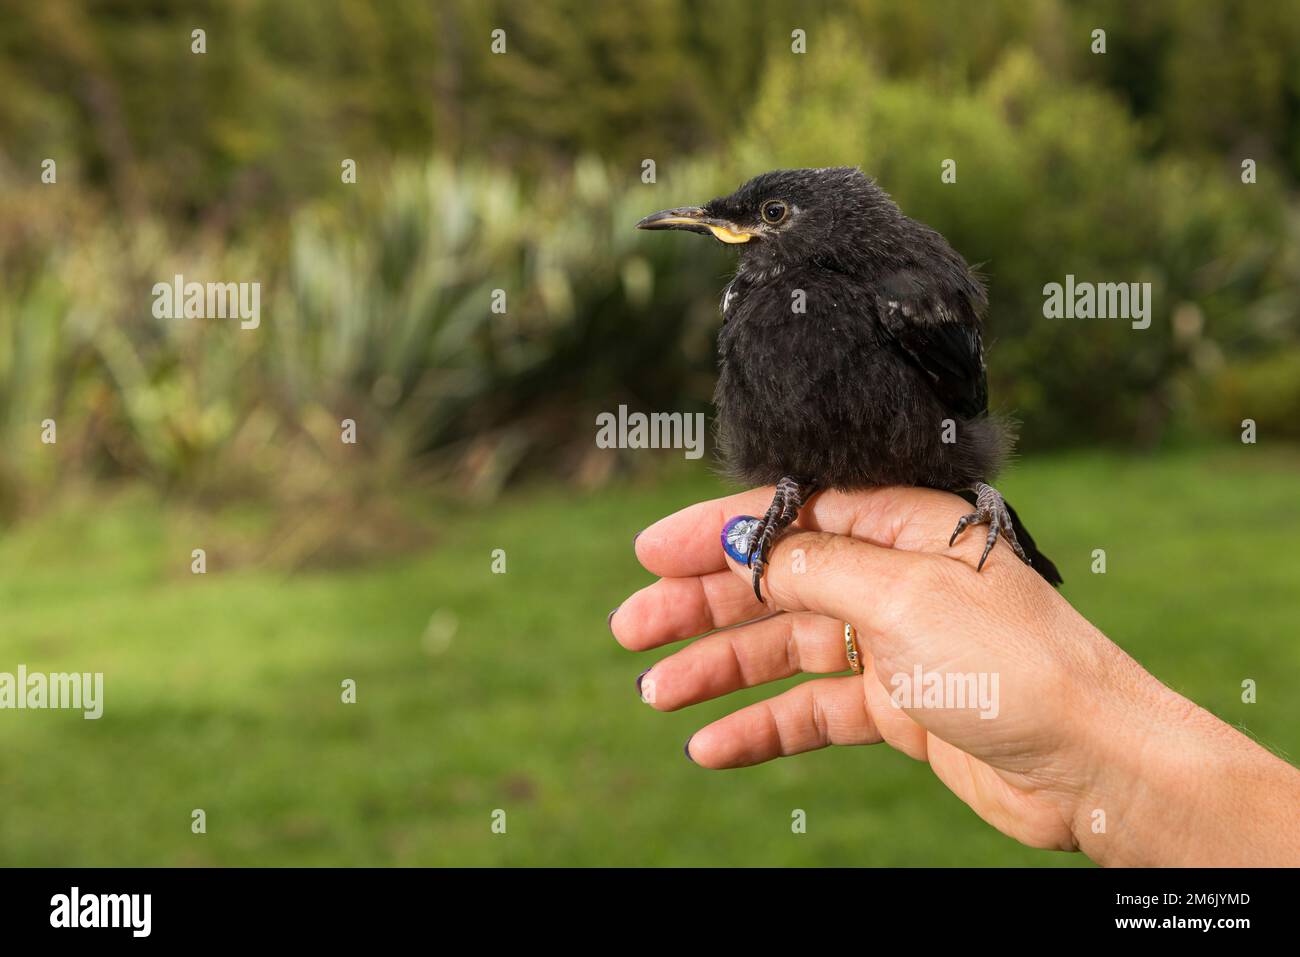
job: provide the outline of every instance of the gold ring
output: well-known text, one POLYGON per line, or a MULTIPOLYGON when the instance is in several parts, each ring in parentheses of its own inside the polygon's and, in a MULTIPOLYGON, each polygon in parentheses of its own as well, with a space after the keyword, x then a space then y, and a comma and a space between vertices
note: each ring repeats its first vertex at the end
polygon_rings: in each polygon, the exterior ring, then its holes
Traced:
POLYGON ((853 674, 858 675, 863 671, 859 652, 856 641, 856 629, 852 624, 844 622, 844 640, 847 658, 853 674))

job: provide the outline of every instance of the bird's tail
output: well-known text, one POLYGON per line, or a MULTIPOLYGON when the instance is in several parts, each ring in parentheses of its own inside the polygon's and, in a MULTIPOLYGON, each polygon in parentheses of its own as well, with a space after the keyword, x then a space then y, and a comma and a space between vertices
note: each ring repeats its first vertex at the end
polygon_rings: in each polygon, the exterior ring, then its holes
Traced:
POLYGON ((1016 536, 1030 561, 1031 566, 1051 585, 1058 586, 1063 583, 1063 579, 1054 563, 1039 550, 1024 524, 1012 507, 1007 503, 1007 509, 1012 521, 1016 536))
MULTIPOLYGON (((1032 567, 1051 585, 1058 586, 1063 583, 1063 579, 1055 564, 1038 549, 1032 536, 1012 506, 1003 500, 1012 521, 1014 532, 1032 567)), ((963 492, 959 493, 973 505, 975 500, 974 492, 963 492)))

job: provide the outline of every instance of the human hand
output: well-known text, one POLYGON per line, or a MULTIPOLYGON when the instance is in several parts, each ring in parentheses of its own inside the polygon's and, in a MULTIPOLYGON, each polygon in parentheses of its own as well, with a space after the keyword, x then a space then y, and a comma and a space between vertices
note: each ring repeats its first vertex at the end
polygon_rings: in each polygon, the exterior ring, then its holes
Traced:
MULTIPOLYGON (((648 704, 666 711, 801 673, 830 674, 847 670, 842 622, 856 625, 865 674, 815 679, 727 716, 697 732, 688 743, 688 757, 709 769, 744 766, 833 744, 886 743, 930 765, 945 784, 990 824, 1030 846, 1085 850, 1098 861, 1167 863, 1252 858, 1278 850, 1275 837, 1239 835, 1216 854, 1200 835, 1168 834, 1172 821, 1191 827, 1219 801, 1240 802, 1229 782, 1194 807, 1166 806, 1174 795, 1185 803, 1207 771, 1261 779, 1295 800, 1300 774, 1164 686, 1088 622, 1001 542, 976 573, 983 536, 968 535, 949 548, 948 536, 967 503, 945 492, 891 487, 855 493, 822 492, 803 509, 796 530, 778 540, 763 584, 771 607, 757 603, 749 586, 749 569, 724 556, 720 533, 728 519, 766 507, 770 488, 691 506, 647 528, 636 540, 637 557, 661 580, 633 595, 611 617, 610 628, 623 646, 638 651, 709 633, 654 665, 638 682, 648 704), (906 700, 918 670, 951 686, 984 690, 984 702, 906 700), (1097 831, 1098 811, 1109 825, 1097 831)), ((1282 820, 1274 813, 1265 816, 1290 836, 1292 854, 1300 845, 1293 813, 1282 820)))

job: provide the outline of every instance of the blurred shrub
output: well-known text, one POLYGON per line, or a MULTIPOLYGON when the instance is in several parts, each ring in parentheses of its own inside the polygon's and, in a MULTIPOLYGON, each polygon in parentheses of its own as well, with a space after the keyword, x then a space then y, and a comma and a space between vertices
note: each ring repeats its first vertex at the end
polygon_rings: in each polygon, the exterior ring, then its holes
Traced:
POLYGON ((756 23, 742 45, 694 7, 663 0, 646 50, 628 50, 640 27, 621 7, 565 33, 545 9, 448 4, 435 11, 454 59, 437 61, 437 125, 453 132, 438 159, 363 157, 356 186, 339 184, 337 159, 379 129, 396 151, 420 149, 423 115, 404 96, 425 77, 418 38, 434 24, 428 9, 404 6, 390 18, 349 3, 322 7, 287 4, 279 21, 255 1, 213 12, 213 34, 242 38, 244 52, 209 76, 172 62, 176 20, 115 8, 82 34, 63 32, 89 20, 82 4, 58 1, 23 12, 0 43, 0 75, 19 76, 17 97, 0 106, 0 128, 24 132, 20 154, 0 144, 0 508, 74 477, 131 476, 200 496, 267 495, 306 510, 348 505, 416 475, 454 480, 486 496, 518 474, 561 474, 596 483, 625 460, 594 447, 595 414, 617 408, 708 411, 719 300, 733 254, 701 238, 638 233, 631 226, 648 211, 708 199, 773 166, 860 164, 914 216, 941 230, 989 278, 992 403, 1022 418, 1026 446, 1154 440, 1254 417, 1282 435, 1297 418, 1289 358, 1300 339, 1300 214, 1280 175, 1243 186, 1236 157, 1160 152, 1161 131, 1138 119, 1123 89, 1077 83, 1047 52, 1061 45, 1062 7, 1051 1, 999 8, 961 44, 951 25, 910 7, 859 3, 810 17, 810 53, 789 53, 787 18, 756 23), (227 320, 155 320, 150 289, 178 273, 199 281, 260 281, 263 326, 247 333, 227 320), (1152 283, 1152 327, 1139 332, 1121 320, 1044 320, 1042 287, 1070 274, 1083 281, 1152 283), (76 99, 48 91, 68 82, 38 69, 17 72, 13 38, 59 31, 62 57, 88 82, 76 99), (520 56, 492 61, 457 29, 480 33, 504 16, 520 56), (145 109, 160 62, 179 72, 164 124, 145 109), (35 184, 29 166, 54 143, 68 143, 57 188, 35 184), (478 85, 511 102, 457 119, 457 89, 478 103, 478 85), (641 155, 659 156, 659 183, 639 182, 641 155), (607 75, 617 94, 581 88, 586 70, 607 75), (200 107, 228 81, 229 102, 208 118, 200 107), (42 419, 57 419, 58 446, 40 445, 42 419), (338 441, 343 418, 357 421, 359 446, 338 441), (640 114, 640 104, 667 84, 665 104, 640 114), (957 159, 957 183, 940 182, 941 163, 957 159), (511 168, 479 158, 510 146, 511 168), (148 160, 112 147, 147 141, 148 160), (575 141, 593 153, 556 163, 575 141), (266 102, 253 103, 252 82, 266 82, 266 102), (670 84, 680 56, 695 66, 670 84), (505 294, 505 312, 491 311, 496 289, 505 294), (389 55, 385 73, 360 75, 389 55), (686 159, 687 148, 727 144, 686 159))
POLYGON ((870 58, 883 77, 955 92, 984 83, 1016 45, 1030 52, 1053 85, 1109 90, 1150 136, 1150 147, 1205 158, 1253 156, 1280 182, 1300 180, 1300 22, 1296 1, 1245 4, 1227 0, 1088 0, 913 0, 626 0, 622 2, 494 0, 234 0, 168 4, 151 0, 0 2, 0 165, 27 172, 50 156, 129 212, 149 210, 187 221, 250 228, 329 188, 341 157, 371 162, 433 150, 458 158, 483 157, 540 178, 586 154, 617 168, 724 148, 747 117, 759 87, 777 66, 851 69, 855 60, 870 58), (855 42, 849 51, 826 42, 837 21, 855 42), (198 26, 207 31, 208 54, 190 53, 190 32, 198 26), (806 31, 808 53, 790 54, 793 29, 806 31), (1107 53, 1092 54, 1090 33, 1107 29, 1107 53), (507 53, 492 52, 492 31, 505 30, 507 53))
POLYGON ((618 406, 705 409, 711 394, 712 344, 719 276, 724 268, 718 250, 663 243, 631 227, 663 195, 709 191, 705 170, 687 167, 661 187, 617 184, 598 162, 580 162, 570 175, 526 193, 511 175, 435 162, 426 167, 399 167, 373 198, 362 197, 343 214, 320 208, 298 216, 291 231, 288 275, 267 356, 292 408, 323 396, 335 411, 352 409, 368 434, 381 436, 395 460, 425 463, 438 474, 452 473, 486 493, 497 489, 519 468, 551 469, 596 478, 615 461, 594 448, 595 415, 618 406), (504 313, 492 309, 497 294, 504 297, 504 313))
MULTIPOLYGON (((601 165, 590 161, 526 194, 512 174, 435 161, 425 165, 398 164, 374 190, 346 189, 344 202, 312 204, 291 217, 286 234, 235 244, 175 235, 157 222, 75 212, 84 198, 73 189, 56 194, 68 232, 37 236, 8 247, 7 269, 26 262, 27 278, 0 288, 0 399, 11 477, 134 475, 201 495, 268 494, 299 502, 334 481, 345 464, 355 484, 399 479, 417 471, 456 479, 489 494, 522 468, 553 469, 598 481, 618 460, 594 447, 595 415, 624 403, 634 408, 706 411, 711 393, 717 298, 726 267, 724 254, 705 243, 668 243, 632 228, 642 215, 676 197, 710 195, 719 188, 707 167, 687 165, 659 186, 616 184, 601 165), (262 282, 262 326, 245 332, 232 320, 154 318, 151 288, 177 274, 191 281, 262 282), (356 420, 359 443, 354 450, 338 440, 343 418, 356 420), (57 418, 58 445, 39 444, 39 421, 57 418), (504 295, 505 312, 492 312, 496 289, 504 295)), ((8 199, 18 208, 27 195, 16 190, 8 199)))
POLYGON ((1212 378, 1209 387, 1198 396, 1197 406, 1203 420, 1215 428, 1219 435, 1240 438, 1245 419, 1255 421, 1257 442, 1284 439, 1300 442, 1300 348, 1292 347, 1275 354, 1233 361, 1212 378))

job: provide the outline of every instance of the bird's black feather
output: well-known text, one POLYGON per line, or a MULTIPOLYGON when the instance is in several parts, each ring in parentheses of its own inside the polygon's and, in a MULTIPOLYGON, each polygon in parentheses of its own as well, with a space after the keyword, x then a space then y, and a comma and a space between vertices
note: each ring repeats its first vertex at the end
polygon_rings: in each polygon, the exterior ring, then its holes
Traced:
MULTIPOLYGON (((888 195, 857 169, 780 170, 757 177, 732 194, 698 207, 667 211, 643 221, 645 228, 696 228, 699 222, 726 227, 718 237, 738 244, 741 263, 723 298, 724 323, 719 336, 719 379, 715 393, 720 450, 729 473, 745 483, 774 484, 793 477, 802 487, 852 489, 897 483, 958 491, 986 484, 997 472, 1013 443, 1009 424, 989 412, 981 323, 987 302, 983 284, 939 233, 905 216, 888 195), (673 227, 685 211, 687 226, 673 227)), ((1039 554, 1018 519, 1013 521, 1029 560, 1049 581, 1060 582, 1054 565, 1039 554)))
POLYGON ((925 280, 912 269, 885 277, 877 286, 876 304, 884 329, 897 349, 923 372, 936 392, 945 403, 962 416, 975 417, 988 411, 986 373, 977 305, 959 293, 946 297, 927 287, 925 280))

